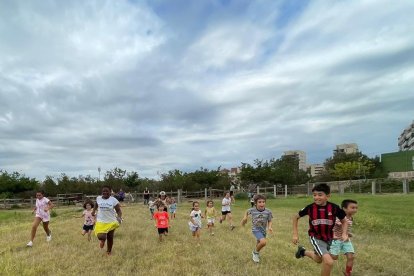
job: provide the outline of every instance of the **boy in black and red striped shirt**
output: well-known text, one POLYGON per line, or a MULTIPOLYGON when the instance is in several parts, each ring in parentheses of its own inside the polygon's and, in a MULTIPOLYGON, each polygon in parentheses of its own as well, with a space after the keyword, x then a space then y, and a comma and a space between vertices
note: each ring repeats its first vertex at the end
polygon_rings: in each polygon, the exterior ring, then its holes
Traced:
POLYGON ((301 210, 293 217, 293 242, 296 246, 299 242, 298 235, 298 220, 305 215, 309 215, 309 228, 308 232, 311 243, 314 249, 314 251, 305 250, 305 247, 299 245, 296 254, 296 258, 300 258, 307 256, 318 263, 322 263, 321 276, 330 276, 334 261, 329 252, 329 246, 333 238, 333 228, 337 217, 342 223, 342 238, 344 241, 348 240, 347 229, 348 224, 346 223, 345 216, 345 212, 337 205, 328 201, 330 194, 330 187, 324 183, 317 185, 312 189, 314 202, 301 210))

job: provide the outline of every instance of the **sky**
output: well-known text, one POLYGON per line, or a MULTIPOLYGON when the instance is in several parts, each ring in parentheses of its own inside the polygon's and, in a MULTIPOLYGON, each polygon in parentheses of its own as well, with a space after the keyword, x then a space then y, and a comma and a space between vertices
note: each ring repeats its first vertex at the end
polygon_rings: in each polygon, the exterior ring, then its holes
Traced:
POLYGON ((62 173, 75 177, 80 175, 98 177, 98 166, 103 172, 118 167, 128 171, 136 171, 142 177, 156 178, 172 169, 188 172, 204 167, 210 169, 235 167, 259 159, 279 158, 286 150, 302 150, 307 153, 307 163, 322 163, 329 157, 337 144, 357 143, 361 151, 371 157, 398 150, 397 138, 414 119, 414 1, 365 0, 361 1, 223 0, 73 1, 17 1, 0 1, 0 169, 19 173, 42 180, 47 176, 57 177, 62 173))

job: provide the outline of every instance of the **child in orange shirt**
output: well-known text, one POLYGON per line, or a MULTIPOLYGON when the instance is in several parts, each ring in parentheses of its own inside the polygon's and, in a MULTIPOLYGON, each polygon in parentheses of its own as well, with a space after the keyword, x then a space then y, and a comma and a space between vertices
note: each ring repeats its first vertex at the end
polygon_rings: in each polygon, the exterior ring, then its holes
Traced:
POLYGON ((159 236, 159 240, 161 243, 163 239, 162 235, 167 236, 168 232, 168 228, 169 216, 167 212, 165 211, 164 210, 165 206, 163 204, 159 204, 161 205, 158 205, 158 209, 153 216, 155 220, 155 227, 157 228, 159 236))

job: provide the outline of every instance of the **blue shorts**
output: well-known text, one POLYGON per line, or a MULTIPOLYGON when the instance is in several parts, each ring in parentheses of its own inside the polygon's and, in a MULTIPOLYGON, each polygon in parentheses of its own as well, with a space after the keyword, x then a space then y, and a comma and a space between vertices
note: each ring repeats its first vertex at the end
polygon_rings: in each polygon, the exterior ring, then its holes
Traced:
POLYGON ((255 231, 253 230, 252 232, 258 242, 259 241, 262 239, 266 238, 266 233, 264 233, 261 231, 255 231))
POLYGON ((345 241, 345 242, 341 240, 333 240, 331 243, 330 250, 329 250, 331 254, 337 256, 341 254, 352 253, 354 254, 355 252, 351 241, 345 241))

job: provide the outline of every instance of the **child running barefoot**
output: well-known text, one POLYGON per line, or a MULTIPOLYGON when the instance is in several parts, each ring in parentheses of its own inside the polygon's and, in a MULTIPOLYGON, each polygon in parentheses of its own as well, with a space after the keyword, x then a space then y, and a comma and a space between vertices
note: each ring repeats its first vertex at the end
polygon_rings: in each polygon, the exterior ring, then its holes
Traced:
POLYGON ((208 200, 210 201, 207 201, 207 206, 205 212, 205 216, 207 220, 207 226, 209 230, 211 236, 214 236, 214 231, 213 231, 215 220, 216 215, 217 217, 217 212, 215 208, 214 207, 214 203, 212 200, 208 200))
POLYGON ((88 234, 88 241, 91 241, 91 234, 93 230, 95 222, 95 217, 92 215, 94 204, 92 201, 89 200, 85 202, 83 206, 84 210, 81 216, 77 218, 84 218, 84 222, 83 229, 81 234, 84 236, 86 234, 88 234))
POLYGON ((252 232, 255 237, 257 242, 255 249, 252 253, 252 258, 254 262, 259 263, 260 261, 260 257, 259 253, 262 248, 266 245, 266 233, 267 235, 266 228, 272 234, 272 217, 273 219, 272 213, 269 209, 265 208, 266 200, 265 195, 257 194, 254 198, 255 203, 256 207, 248 209, 241 223, 243 227, 246 223, 249 215, 251 215, 252 219, 252 232))
POLYGON ((41 222, 45 232, 46 232, 46 241, 50 242, 52 238, 50 228, 49 230, 50 213, 49 211, 53 208, 53 204, 52 203, 48 198, 44 197, 44 192, 39 190, 36 194, 36 205, 31 214, 35 213, 35 219, 34 219, 31 231, 31 238, 29 242, 27 244, 28 248, 33 246, 33 241, 35 237, 36 233, 38 227, 41 222))
MULTIPOLYGON (((337 261, 339 253, 345 254, 347 260, 346 262, 346 266, 344 274, 346 276, 351 276, 352 272, 355 251, 354 250, 353 245, 350 239, 346 241, 341 241, 342 233, 342 224, 337 217, 333 231, 333 239, 330 248, 330 253, 333 259, 337 261)), ((357 212, 358 208, 357 201, 348 199, 342 201, 341 206, 344 211, 346 215, 346 220, 348 224, 348 237, 352 237, 351 229, 353 222, 353 217, 357 212)))
POLYGON ((177 204, 175 200, 175 198, 171 198, 170 200, 169 211, 171 220, 172 219, 174 218, 175 220, 176 214, 177 204))
POLYGON ((166 236, 167 236, 168 232, 169 216, 167 212, 165 211, 165 207, 163 204, 159 204, 158 207, 158 211, 154 213, 155 225, 156 229, 157 227, 159 238, 159 242, 162 242, 163 240, 163 235, 166 236))
POLYGON ((202 225, 202 217, 203 219, 202 213, 199 207, 199 202, 195 201, 194 201, 192 207, 193 205, 193 209, 190 214, 190 220, 188 224, 189 224, 190 231, 192 232, 192 235, 197 242, 198 247, 200 244, 200 233, 202 225))

